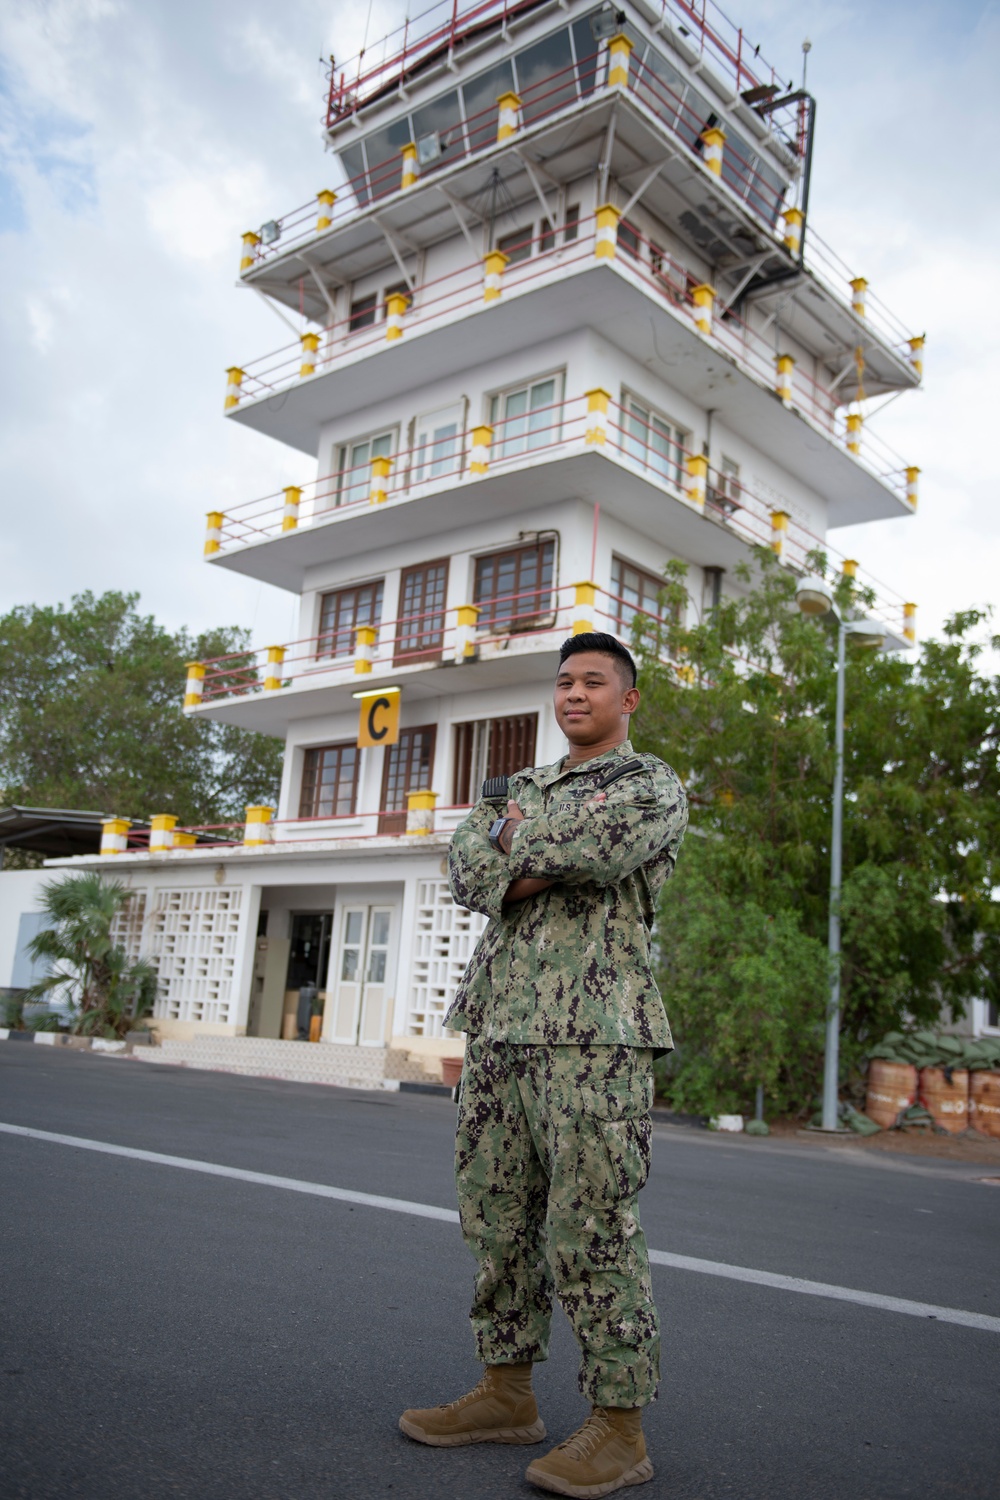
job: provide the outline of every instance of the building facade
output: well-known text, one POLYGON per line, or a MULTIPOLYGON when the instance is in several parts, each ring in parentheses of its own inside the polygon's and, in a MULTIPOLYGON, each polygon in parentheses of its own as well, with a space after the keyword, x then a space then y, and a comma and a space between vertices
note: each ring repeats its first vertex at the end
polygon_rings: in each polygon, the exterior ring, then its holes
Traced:
MULTIPOLYGON (((866 401, 920 384, 923 347, 814 233, 808 204, 813 106, 806 92, 784 84, 712 6, 694 11, 679 0, 546 0, 454 6, 448 1, 345 68, 331 66, 325 135, 341 173, 308 204, 243 236, 240 277, 269 301, 290 330, 282 349, 229 369, 225 415, 315 459, 317 480, 208 515, 205 559, 299 596, 298 639, 190 668, 185 710, 280 737, 286 748, 279 802, 203 845, 164 814, 141 840, 123 822, 108 823, 102 861, 134 887, 125 937, 159 963, 161 1035, 290 1038, 308 1029, 339 1046, 435 1054, 460 1048, 441 1022, 483 922, 450 901, 446 871, 448 841, 484 777, 555 759, 565 749, 548 708, 557 646, 572 631, 595 628, 629 639, 637 613, 656 615, 664 565, 686 561, 692 613, 711 608, 753 546, 767 545, 795 571, 843 525, 914 513, 919 470, 865 429, 866 401)), ((901 642, 914 639, 914 606, 882 597, 878 611, 901 642)))

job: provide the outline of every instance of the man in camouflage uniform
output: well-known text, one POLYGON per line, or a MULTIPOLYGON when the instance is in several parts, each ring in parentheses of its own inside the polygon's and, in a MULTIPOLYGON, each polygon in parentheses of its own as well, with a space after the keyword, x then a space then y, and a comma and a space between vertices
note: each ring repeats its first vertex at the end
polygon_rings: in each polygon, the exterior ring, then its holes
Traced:
POLYGON ((468 1034, 457 1129, 456 1170, 462 1232, 478 1263, 471 1319, 484 1377, 474 1391, 447 1406, 404 1412, 399 1425, 412 1438, 441 1447, 477 1442, 533 1443, 546 1436, 531 1389, 531 1365, 547 1357, 553 1289, 570 1319, 583 1355, 579 1382, 593 1409, 580 1431, 526 1471, 531 1483, 567 1495, 597 1495, 653 1477, 641 1431, 641 1408, 655 1398, 660 1335, 636 1199, 649 1171, 653 1055, 672 1046, 667 1018, 651 972, 650 936, 659 890, 673 869, 687 820, 686 796, 675 774, 654 756, 635 753, 626 735, 639 698, 631 655, 613 637, 588 632, 563 643, 555 691, 555 713, 571 747, 564 761, 513 775, 508 788, 491 786, 454 836, 449 864, 454 900, 490 917, 445 1023, 468 1034))

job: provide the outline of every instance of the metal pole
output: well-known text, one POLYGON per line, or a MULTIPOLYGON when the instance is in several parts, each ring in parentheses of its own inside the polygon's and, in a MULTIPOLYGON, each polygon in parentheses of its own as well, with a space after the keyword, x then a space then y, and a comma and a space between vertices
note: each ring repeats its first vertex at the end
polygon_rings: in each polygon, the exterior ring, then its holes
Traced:
POLYGON ((822 1118, 822 1130, 835 1131, 838 1125, 839 1030, 840 1020, 840 907, 842 858, 844 719, 846 630, 844 620, 839 620, 838 626, 837 672, 835 724, 835 773, 833 793, 830 894, 828 940, 830 972, 830 990, 826 1024, 822 1118))

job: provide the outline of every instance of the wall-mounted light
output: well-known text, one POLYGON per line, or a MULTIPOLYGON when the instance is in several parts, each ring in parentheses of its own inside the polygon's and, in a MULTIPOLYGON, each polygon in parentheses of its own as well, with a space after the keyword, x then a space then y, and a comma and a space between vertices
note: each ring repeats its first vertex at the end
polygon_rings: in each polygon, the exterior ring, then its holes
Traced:
POLYGON ((261 241, 263 245, 268 246, 276 242, 281 236, 281 226, 279 221, 271 220, 262 225, 259 232, 261 241))

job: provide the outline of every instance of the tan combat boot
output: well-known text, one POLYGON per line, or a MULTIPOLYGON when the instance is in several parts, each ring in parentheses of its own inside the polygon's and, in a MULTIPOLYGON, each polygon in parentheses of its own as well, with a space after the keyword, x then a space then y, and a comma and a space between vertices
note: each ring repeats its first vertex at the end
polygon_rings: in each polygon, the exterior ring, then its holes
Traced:
POLYGON ((641 1409, 607 1408, 595 1406, 581 1428, 568 1439, 528 1467, 525 1478, 541 1489, 585 1500, 606 1495, 620 1488, 642 1484, 653 1477, 653 1467, 647 1456, 641 1428, 641 1409))
POLYGON ((450 1403, 427 1409, 409 1409, 399 1418, 399 1428, 410 1438, 434 1446, 456 1446, 486 1442, 509 1444, 529 1444, 539 1442, 547 1435, 532 1390, 532 1364, 487 1366, 479 1383, 472 1391, 450 1403))

